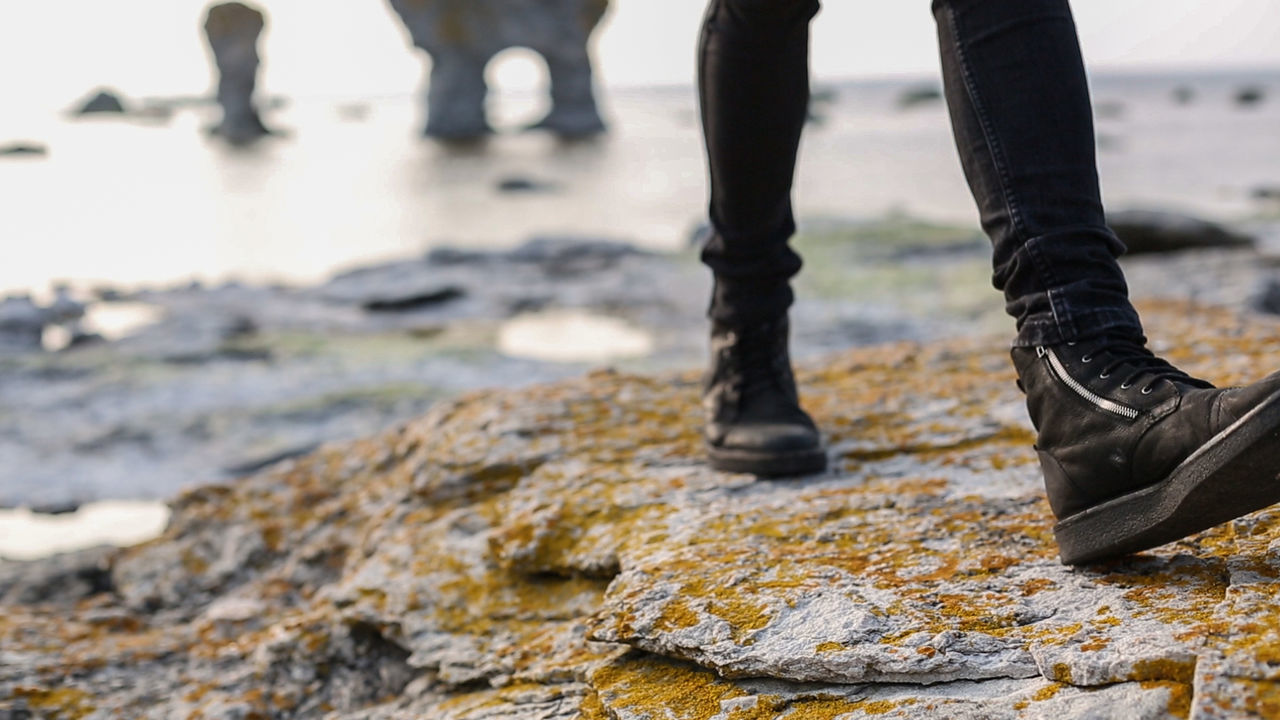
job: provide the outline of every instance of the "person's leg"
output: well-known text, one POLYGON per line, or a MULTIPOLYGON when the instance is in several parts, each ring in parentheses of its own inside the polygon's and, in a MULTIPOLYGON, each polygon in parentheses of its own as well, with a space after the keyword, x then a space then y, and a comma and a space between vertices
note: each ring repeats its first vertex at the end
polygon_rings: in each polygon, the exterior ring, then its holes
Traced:
POLYGON ((716 286, 709 314, 714 321, 735 324, 773 320, 786 312, 793 298, 787 281, 800 270, 800 258, 787 244, 795 229, 791 203, 792 186, 799 143, 808 112, 809 94, 809 22, 818 10, 818 0, 711 0, 705 16, 699 48, 698 73, 701 113, 711 184, 710 217, 713 232, 701 255, 714 274, 716 286))
POLYGON ((1124 248, 1106 226, 1095 163, 1095 139, 1087 81, 1071 12, 1066 0, 938 0, 933 4, 939 31, 946 95, 965 173, 978 203, 982 224, 994 244, 994 285, 1005 293, 1008 310, 1018 321, 1017 345, 1026 346, 1075 340, 1112 330, 1141 335, 1138 317, 1128 300, 1126 284, 1116 260, 1124 248))
POLYGON ((1280 501, 1280 373, 1247 388, 1219 390, 1180 371, 1148 352, 1117 258, 1124 248, 1105 224, 1095 164, 1095 141, 1087 82, 1068 0, 934 0, 947 98, 959 153, 984 226, 994 245, 995 281, 1019 327, 1012 354, 1033 422, 1049 501, 1060 521, 1055 528, 1065 562, 1081 562, 1153 547, 1280 501))
POLYGON ((715 468, 774 476, 817 471, 826 465, 815 426, 799 406, 788 356, 787 311, 793 299, 788 280, 800 269, 801 259, 787 244, 795 229, 791 205, 792 182, 801 133, 807 117, 809 97, 808 70, 809 23, 819 9, 818 0, 711 0, 705 16, 699 48, 698 73, 702 120, 710 171, 712 234, 701 255, 714 274, 715 286, 708 314, 712 322, 713 357, 704 392, 709 453, 715 468))

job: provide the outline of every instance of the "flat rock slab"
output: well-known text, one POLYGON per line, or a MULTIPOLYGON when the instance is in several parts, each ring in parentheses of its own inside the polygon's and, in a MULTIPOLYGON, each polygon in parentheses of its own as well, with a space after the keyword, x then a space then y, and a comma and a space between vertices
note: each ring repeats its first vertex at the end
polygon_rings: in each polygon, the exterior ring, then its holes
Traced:
POLYGON ((947 718, 955 720, 1057 720, 1061 718, 1125 718, 1131 720, 1185 717, 1191 695, 1189 686, 1174 682, 1124 683, 1100 689, 1085 689, 1043 680, 992 680, 981 682, 962 681, 928 686, 900 685, 797 685, 765 679, 730 681, 704 669, 648 655, 624 659, 591 675, 592 692, 583 705, 585 719, 614 718, 618 720, 768 718, 803 720, 814 718, 947 718))
MULTIPOLYGON (((1270 509, 1126 561, 1073 569, 1058 564, 1028 429, 1001 342, 962 341, 929 346, 895 345, 845 353, 801 372, 807 404, 829 436, 834 467, 827 474, 780 483, 712 472, 702 462, 696 375, 641 377, 602 371, 572 382, 464 396, 393 432, 360 442, 329 446, 228 486, 195 489, 175 499, 172 525, 162 539, 113 554, 89 597, 13 595, 0 613, 0 711, 39 717, 418 718, 541 720, 759 718, 1240 718, 1280 716, 1280 512, 1270 509)), ((1146 307, 1148 325, 1180 343, 1168 353, 1176 362, 1223 384, 1258 376, 1280 364, 1280 326, 1185 304, 1146 307)))

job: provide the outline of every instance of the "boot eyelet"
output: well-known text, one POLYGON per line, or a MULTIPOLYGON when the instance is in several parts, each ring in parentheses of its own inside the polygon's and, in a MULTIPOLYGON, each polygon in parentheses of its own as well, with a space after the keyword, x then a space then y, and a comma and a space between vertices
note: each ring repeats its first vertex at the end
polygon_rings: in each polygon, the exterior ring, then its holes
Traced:
POLYGON ((1143 388, 1142 387, 1141 393, 1144 395, 1150 395, 1153 390, 1152 386, 1148 386, 1143 388))
POLYGON ((1081 357, 1081 362, 1085 364, 1089 363, 1091 362, 1093 358, 1089 355, 1085 355, 1081 357))
POLYGON ((1132 387, 1132 383, 1125 383, 1121 385, 1121 390, 1126 390, 1132 387))
POLYGON ((1099 375, 1099 379, 1105 379, 1109 378, 1112 374, 1104 372, 1099 375))

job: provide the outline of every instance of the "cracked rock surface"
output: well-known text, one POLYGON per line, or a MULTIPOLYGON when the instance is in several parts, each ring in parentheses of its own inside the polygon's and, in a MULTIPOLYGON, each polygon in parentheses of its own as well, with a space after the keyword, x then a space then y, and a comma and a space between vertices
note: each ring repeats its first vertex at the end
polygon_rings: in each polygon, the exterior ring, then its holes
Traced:
MULTIPOLYGON (((641 376, 602 371, 565 383, 473 393, 444 403, 394 433, 322 449, 231 485, 196 489, 175 498, 173 522, 163 537, 142 546, 4 574, 12 578, 82 577, 81 565, 98 573, 87 586, 32 581, 5 596, 0 618, 0 718, 442 718, 474 720, 817 718, 1280 718, 1280 510, 1267 510, 1137 557, 1075 569, 1058 564, 1028 428, 1001 340, 888 345, 846 352, 800 368, 806 403, 828 435, 834 462, 828 474, 780 483, 712 472, 702 463, 696 374, 641 376)), ((1280 365, 1280 323, 1166 301, 1143 308, 1158 351, 1222 385, 1247 381, 1280 365)))

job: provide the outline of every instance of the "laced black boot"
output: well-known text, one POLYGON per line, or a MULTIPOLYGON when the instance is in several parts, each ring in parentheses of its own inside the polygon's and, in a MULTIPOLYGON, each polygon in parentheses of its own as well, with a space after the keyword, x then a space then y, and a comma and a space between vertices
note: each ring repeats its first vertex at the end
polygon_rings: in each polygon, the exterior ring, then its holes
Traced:
POLYGON ((1063 563, 1077 564, 1148 549, 1195 533, 1280 501, 1280 372, 1247 387, 1221 389, 1192 377, 1149 352, 1141 339, 1111 337, 1035 348, 1014 348, 1012 355, 1038 436, 1036 446, 1044 474, 1049 503, 1059 521, 1054 529, 1063 563))
POLYGON ((711 336, 712 365, 704 380, 705 431, 711 465, 716 469, 772 477, 818 473, 826 468, 826 455, 813 421, 800 407, 788 349, 789 324, 785 316, 777 320, 745 327, 729 327, 714 323, 711 336))

